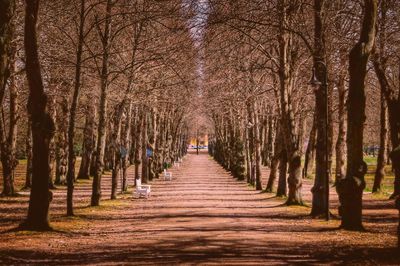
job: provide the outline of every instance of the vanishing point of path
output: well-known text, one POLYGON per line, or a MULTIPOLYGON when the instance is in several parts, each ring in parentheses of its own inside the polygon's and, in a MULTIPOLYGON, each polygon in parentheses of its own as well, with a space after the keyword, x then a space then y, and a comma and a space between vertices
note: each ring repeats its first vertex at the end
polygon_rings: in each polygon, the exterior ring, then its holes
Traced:
MULTIPOLYGON (((148 199, 132 199, 132 194, 120 195, 123 199, 115 201, 103 201, 103 206, 96 208, 87 207, 90 194, 90 181, 77 186, 77 216, 73 218, 64 218, 63 191, 56 191, 55 205, 60 204, 53 213, 61 212, 53 219, 53 224, 58 231, 49 233, 0 233, 0 264, 104 264, 199 264, 233 264, 237 265, 258 264, 283 264, 304 263, 308 264, 331 263, 342 263, 350 259, 361 264, 374 264, 374 260, 367 261, 365 252, 393 252, 381 246, 394 243, 380 243, 384 241, 396 241, 388 236, 378 240, 376 235, 367 236, 375 240, 372 246, 377 247, 358 254, 357 249, 363 249, 361 244, 368 233, 350 233, 337 230, 338 221, 327 222, 309 219, 306 215, 310 210, 306 207, 287 207, 282 204, 285 200, 276 198, 271 194, 261 193, 236 180, 203 151, 198 155, 190 153, 186 156, 181 167, 172 169, 173 181, 155 180, 152 184, 152 196, 148 199)), ((104 178, 104 187, 103 198, 108 197, 110 178, 104 178)))

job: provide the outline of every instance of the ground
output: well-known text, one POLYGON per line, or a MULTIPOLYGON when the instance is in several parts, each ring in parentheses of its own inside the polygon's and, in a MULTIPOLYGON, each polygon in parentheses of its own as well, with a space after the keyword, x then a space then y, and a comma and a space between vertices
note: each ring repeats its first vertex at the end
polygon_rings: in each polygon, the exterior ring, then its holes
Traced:
MULTIPOLYGON (((54 200, 51 206, 51 220, 55 231, 46 233, 19 231, 12 231, 23 219, 27 210, 28 191, 16 198, 0 198, 0 264, 52 264, 56 265, 71 264, 177 264, 181 263, 206 264, 233 264, 237 265, 254 264, 335 264, 350 263, 358 265, 400 264, 400 252, 396 248, 396 229, 398 217, 392 202, 383 197, 366 192, 364 196, 364 222, 367 232, 349 232, 338 229, 339 222, 336 218, 328 222, 309 218, 310 207, 283 206, 285 199, 277 198, 272 194, 258 192, 244 182, 237 181, 204 152, 199 155, 191 153, 185 157, 181 166, 172 168, 173 181, 156 180, 151 183, 152 194, 149 199, 133 198, 132 193, 120 194, 118 200, 110 201, 110 178, 108 174, 103 180, 103 198, 101 207, 89 207, 91 181, 81 181, 77 184, 75 195, 76 216, 71 218, 65 217, 65 187, 54 190, 54 200)), ((306 178, 303 189, 305 201, 309 203, 311 198, 310 189, 312 181, 306 178)), ((337 198, 333 188, 331 193, 332 213, 336 214, 337 198)), ((267 179, 268 169, 263 169, 264 183, 267 179)))

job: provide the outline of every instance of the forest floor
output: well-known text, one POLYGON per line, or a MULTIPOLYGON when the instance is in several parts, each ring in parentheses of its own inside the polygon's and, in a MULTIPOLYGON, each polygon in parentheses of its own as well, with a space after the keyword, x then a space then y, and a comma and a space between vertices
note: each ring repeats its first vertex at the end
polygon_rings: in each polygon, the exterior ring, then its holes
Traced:
MULTIPOLYGON (((110 175, 103 177, 103 199, 100 207, 89 207, 91 188, 91 181, 78 181, 74 197, 76 217, 65 217, 65 188, 54 189, 54 199, 51 205, 51 222, 55 232, 42 232, 12 231, 22 220, 27 210, 28 192, 21 192, 21 196, 14 198, 0 198, 0 264, 10 265, 19 264, 55 265, 76 264, 122 265, 131 264, 198 264, 215 265, 224 264, 237 265, 260 264, 350 264, 357 265, 400 264, 400 252, 396 247, 396 230, 398 215, 391 200, 365 192, 364 199, 364 224, 367 232, 351 232, 339 230, 339 220, 333 218, 330 222, 309 218, 310 206, 284 206, 284 198, 277 198, 274 194, 257 192, 245 183, 236 180, 203 151, 200 155, 188 154, 179 168, 172 167, 173 181, 156 180, 151 183, 152 194, 149 199, 135 199, 131 193, 120 194, 118 200, 108 200, 110 193, 110 175)), ((304 199, 309 204, 311 197, 310 191, 312 180, 305 178, 303 188, 304 199)), ((337 196, 332 188, 331 197, 333 215, 337 214, 337 196)), ((267 169, 263 169, 264 183, 267 178, 267 169)))

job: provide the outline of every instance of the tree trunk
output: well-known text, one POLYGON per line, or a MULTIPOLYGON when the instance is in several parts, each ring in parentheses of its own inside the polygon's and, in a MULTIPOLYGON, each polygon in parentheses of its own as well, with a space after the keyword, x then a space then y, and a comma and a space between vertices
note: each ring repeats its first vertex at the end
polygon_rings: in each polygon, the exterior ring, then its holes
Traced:
POLYGON ((32 230, 47 230, 51 229, 49 222, 49 206, 52 199, 52 194, 49 189, 49 182, 50 177, 49 164, 49 143, 54 134, 54 123, 51 118, 46 109, 47 97, 44 90, 40 67, 38 52, 36 33, 36 27, 38 16, 39 4, 39 0, 26 0, 25 27, 24 43, 26 59, 26 72, 29 86, 28 111, 32 120, 33 157, 32 166, 32 186, 30 196, 28 213, 27 218, 21 228, 32 230))
POLYGON ((68 140, 67 142, 68 134, 68 123, 65 122, 68 116, 68 101, 66 98, 62 100, 61 108, 61 112, 58 112, 57 119, 57 125, 58 131, 56 134, 56 169, 55 184, 58 185, 65 184, 67 171, 68 149, 68 140))
MULTIPOLYGON (((8 90, 9 88, 9 104, 8 119, 9 121, 8 128, 4 128, 3 123, 0 123, 0 155, 3 171, 3 190, 1 194, 5 196, 12 196, 16 195, 14 185, 15 169, 18 164, 18 160, 16 158, 17 125, 18 117, 18 94, 15 76, 11 75, 9 79, 8 90)), ((10 66, 9 69, 12 73, 16 73, 15 66, 15 61, 16 49, 15 45, 12 45, 10 50, 9 61, 10 66)), ((4 122, 4 113, 3 109, 4 107, 2 104, 0 119, 4 122)), ((2 99, 4 95, 4 91, 1 91, 2 99)))
MULTIPOLYGON (((50 139, 49 150, 49 164, 48 166, 50 171, 49 178, 49 185, 50 189, 57 189, 54 185, 54 181, 53 181, 55 174, 54 170, 55 166, 56 154, 56 145, 54 136, 50 139)), ((51 116, 52 122, 56 120, 57 113, 56 108, 56 101, 55 96, 52 96, 48 97, 48 107, 47 105, 49 115, 51 116)), ((56 123, 55 125, 55 132, 57 132, 56 123)))
POLYGON ((122 147, 125 151, 122 155, 122 159, 121 157, 122 163, 122 181, 121 188, 122 192, 126 192, 128 187, 128 179, 127 170, 129 166, 129 152, 128 152, 131 145, 130 144, 131 129, 132 121, 132 104, 130 101, 127 107, 127 115, 123 129, 122 136, 122 147))
POLYGON ((1 160, 2 164, 3 184, 3 190, 1 194, 3 196, 13 196, 15 195, 14 182, 14 174, 15 162, 13 158, 13 154, 11 150, 12 148, 7 144, 9 143, 3 143, 1 149, 1 160))
MULTIPOLYGON (((375 53, 372 58, 374 69, 382 91, 384 93, 387 106, 389 126, 390 140, 392 149, 388 157, 392 162, 392 169, 394 172, 395 177, 394 184, 394 191, 390 198, 393 199, 400 195, 400 145, 400 140, 399 136, 400 132, 400 116, 398 115, 400 111, 400 97, 398 94, 398 89, 390 83, 386 74, 386 67, 387 55, 385 47, 386 47, 386 25, 387 9, 386 1, 382 1, 380 10, 381 10, 379 39, 379 50, 375 48, 375 53)), ((399 72, 400 74, 400 67, 399 72)))
POLYGON ((282 149, 279 164, 279 175, 277 191, 277 197, 282 197, 287 195, 287 166, 288 162, 287 157, 287 153, 284 149, 283 151, 282 149))
POLYGON ((121 160, 121 145, 120 140, 121 136, 122 116, 124 109, 125 105, 125 101, 121 102, 123 103, 118 104, 116 108, 117 109, 114 114, 114 129, 111 135, 112 135, 112 142, 111 144, 114 162, 113 163, 113 167, 111 181, 112 179, 111 195, 111 199, 116 199, 117 197, 118 178, 120 174, 121 160))
POLYGON ((11 73, 10 68, 10 58, 12 46, 12 41, 14 33, 14 28, 13 17, 15 9, 15 0, 6 0, 0 2, 0 102, 2 107, 3 105, 4 95, 7 84, 8 79, 11 73))
POLYGON ((255 167, 256 161, 254 157, 255 155, 255 139, 254 132, 255 134, 254 128, 254 124, 255 124, 253 112, 250 104, 248 104, 247 108, 248 118, 248 122, 246 125, 248 128, 248 136, 247 134, 248 141, 248 149, 249 147, 248 155, 249 165, 248 163, 249 168, 249 172, 248 181, 249 184, 254 185, 255 181, 256 171, 255 172, 256 166, 255 167))
POLYGON ((393 148, 390 156, 392 163, 392 167, 394 171, 395 176, 394 187, 394 191, 390 198, 393 199, 400 194, 400 162, 393 159, 398 157, 400 141, 399 137, 400 127, 400 116, 398 115, 400 111, 400 98, 398 98, 396 90, 392 88, 387 78, 383 68, 382 63, 378 58, 378 56, 374 56, 373 59, 374 68, 380 84, 381 89, 384 93, 388 108, 388 115, 390 134, 390 139, 393 148))
POLYGON ((274 144, 276 137, 276 125, 275 121, 276 121, 275 117, 273 117, 271 116, 268 120, 268 129, 267 142, 266 147, 267 145, 266 158, 266 166, 271 166, 274 154, 275 154, 274 144))
POLYGON ((374 178, 374 182, 372 191, 373 193, 380 192, 381 190, 381 183, 385 176, 386 155, 387 137, 387 107, 385 97, 383 93, 383 91, 381 91, 381 95, 380 126, 380 145, 377 162, 377 165, 374 178))
POLYGON ((338 182, 337 187, 340 202, 339 213, 342 217, 341 228, 349 230, 363 230, 362 221, 362 194, 365 187, 365 183, 364 176, 367 170, 367 166, 363 159, 363 136, 365 117, 365 95, 364 88, 365 84, 366 68, 370 54, 373 48, 375 39, 375 31, 377 8, 377 0, 365 0, 365 9, 363 23, 361 31, 360 40, 352 49, 349 56, 349 78, 348 112, 347 153, 347 168, 346 177, 338 182))
POLYGON ((67 182, 67 215, 72 217, 73 213, 73 195, 75 176, 75 164, 76 158, 74 150, 75 125, 76 115, 76 111, 78 104, 79 97, 79 93, 81 86, 81 69, 82 57, 84 28, 85 12, 85 0, 81 0, 80 7, 80 15, 78 44, 76 56, 75 75, 74 86, 74 90, 70 110, 68 130, 68 159, 67 182))
POLYGON ((328 107, 327 109, 328 102, 327 67, 325 63, 326 52, 325 49, 325 43, 323 19, 324 0, 314 0, 314 21, 315 25, 314 36, 314 54, 313 54, 315 74, 317 78, 321 83, 315 90, 315 120, 317 133, 316 146, 316 172, 314 181, 314 185, 312 188, 312 205, 311 216, 317 217, 325 214, 329 204, 325 196, 329 187, 329 178, 328 173, 329 165, 328 158, 329 154, 328 141, 328 107))
POLYGON ((100 85, 101 91, 99 113, 99 119, 97 139, 96 161, 95 170, 92 187, 91 206, 99 206, 101 197, 101 181, 103 172, 104 162, 105 146, 106 138, 107 116, 107 99, 108 77, 109 73, 108 69, 109 61, 109 53, 111 24, 112 20, 111 21, 112 0, 107 0, 106 8, 105 25, 102 41, 103 55, 102 62, 101 79, 101 83, 100 85))
MULTIPOLYGON (((281 134, 279 126, 278 125, 277 132, 277 137, 275 138, 274 147, 274 153, 271 162, 270 173, 269 178, 267 183, 266 192, 272 192, 273 190, 274 184, 278 173, 278 169, 281 157, 282 157, 282 138, 280 134, 281 134)), ((285 176, 285 188, 286 186, 286 174, 285 176)))
POLYGON ((26 169, 25 182, 24 189, 32 188, 31 187, 32 182, 32 156, 33 158, 32 149, 32 144, 33 146, 32 139, 32 129, 31 120, 32 119, 28 118, 27 129, 26 148, 27 164, 26 169))
POLYGON ((154 160, 155 152, 155 144, 157 136, 157 127, 156 114, 156 110, 152 107, 151 114, 151 128, 149 140, 149 147, 152 151, 153 155, 149 158, 148 163, 148 171, 149 181, 153 180, 156 176, 156 172, 157 172, 155 168, 156 165, 154 160))
POLYGON ((139 118, 137 121, 136 129, 135 146, 135 158, 134 162, 135 166, 135 183, 136 185, 136 180, 140 178, 139 170, 141 163, 141 154, 140 154, 142 150, 142 135, 141 133, 143 120, 145 116, 143 113, 143 110, 139 109, 139 115, 138 113, 139 118))
POLYGON ((86 108, 86 117, 83 135, 82 154, 81 162, 79 171, 77 179, 90 179, 90 166, 94 149, 95 149, 95 140, 94 142, 95 134, 95 130, 96 110, 95 105, 88 104, 86 108))
POLYGON ((97 146, 97 124, 96 126, 96 130, 95 128, 96 134, 94 134, 93 139, 92 138, 94 145, 93 150, 91 154, 91 156, 89 168, 89 175, 94 177, 96 170, 97 154, 96 156, 97 146))
MULTIPOLYGON (((345 102, 346 96, 345 79, 346 75, 344 71, 341 71, 338 78, 337 91, 338 89, 338 133, 336 145, 336 165, 335 182, 335 186, 338 182, 338 180, 342 180, 345 176, 345 160, 346 138, 346 126, 345 122, 346 106, 345 102)), ((341 56, 342 65, 345 66, 345 58, 342 54, 344 53, 341 49, 341 56)))
POLYGON ((288 177, 288 186, 289 190, 286 205, 303 205, 301 191, 302 186, 301 163, 301 159, 299 149, 296 142, 296 137, 294 123, 294 116, 293 107, 291 101, 289 100, 293 84, 291 67, 292 69, 291 54, 291 34, 286 29, 289 23, 288 18, 289 9, 288 0, 279 1, 278 10, 280 14, 280 23, 279 27, 280 33, 278 37, 279 41, 279 74, 280 86, 279 91, 280 97, 280 105, 282 120, 282 129, 287 155, 289 172, 288 177))
POLYGON ((247 183, 250 183, 252 173, 252 169, 251 167, 252 163, 251 162, 250 139, 250 131, 247 127, 245 130, 245 157, 246 173, 246 177, 247 183))
POLYGON ((257 104, 258 103, 254 102, 252 108, 253 108, 254 124, 254 132, 255 152, 256 161, 255 164, 255 184, 256 190, 262 190, 262 186, 261 179, 262 179, 261 174, 261 146, 259 125, 259 121, 257 104))
POLYGON ((303 177, 306 178, 311 178, 312 175, 314 170, 315 151, 316 139, 316 124, 315 117, 314 115, 313 124, 310 132, 309 139, 305 155, 305 159, 303 171, 303 177))
POLYGON ((148 160, 147 156, 148 140, 148 118, 145 106, 143 117, 141 133, 142 133, 142 158, 141 157, 142 163, 142 178, 141 176, 142 183, 148 183, 148 160))

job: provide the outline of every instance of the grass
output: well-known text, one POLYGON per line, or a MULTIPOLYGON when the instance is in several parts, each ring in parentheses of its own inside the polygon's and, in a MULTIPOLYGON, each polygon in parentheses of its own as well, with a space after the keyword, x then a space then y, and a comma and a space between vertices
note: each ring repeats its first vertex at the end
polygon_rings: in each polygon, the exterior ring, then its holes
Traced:
MULTIPOLYGON (((19 160, 19 162, 16 168, 15 173, 14 187, 17 192, 21 190, 24 187, 25 183, 25 177, 26 173, 27 161, 26 159, 21 159, 23 160, 19 160)), ((78 173, 80 165, 81 159, 79 156, 76 161, 75 166, 76 173, 78 173)), ((3 187, 2 166, 0 162, 0 189, 1 187, 2 188, 3 187)), ((54 164, 53 173, 54 173, 53 180, 55 177, 55 162, 54 164)), ((90 180, 86 180, 82 182, 91 182, 90 180)), ((57 186, 59 189, 63 188, 63 186, 57 186)), ((79 182, 80 183, 81 179, 79 182)), ((1 189, 0 192, 1 194, 1 189)))
MULTIPOLYGON (((387 197, 391 195, 393 191, 394 176, 391 165, 386 165, 385 168, 385 176, 382 182, 381 190, 382 191, 373 196, 379 199, 383 199, 383 198, 387 199, 387 197)), ((374 179, 377 163, 377 157, 369 156, 365 156, 364 159, 368 166, 368 170, 366 175, 365 176, 366 186, 365 191, 368 192, 372 192, 373 185, 374 181, 374 179)), ((334 174, 335 168, 335 160, 333 157, 332 169, 332 173, 334 174)), ((305 178, 310 179, 314 179, 315 176, 313 172, 313 174, 305 178)))
POLYGON ((310 206, 309 206, 303 202, 303 204, 301 205, 293 205, 285 206, 288 212, 293 213, 298 213, 309 212, 310 206))
POLYGON ((92 183, 92 179, 77 179, 76 182, 76 184, 91 184, 92 183))
MULTIPOLYGON (((372 189, 377 162, 377 157, 369 156, 365 156, 364 159, 368 166, 368 170, 367 174, 365 178, 367 184, 365 191, 372 192, 372 189)), ((386 175, 382 183, 382 189, 381 196, 386 196, 391 194, 393 190, 394 175, 392 171, 391 165, 387 165, 385 168, 386 175)), ((20 191, 23 187, 25 182, 26 165, 27 161, 24 159, 19 161, 16 171, 15 185, 16 191, 20 191)), ((90 179, 81 179, 77 180, 77 184, 89 184, 93 181, 90 179)), ((2 168, 0 163, 0 187, 2 187, 3 180, 1 179, 2 168)), ((78 172, 80 164, 80 158, 77 158, 76 169, 78 172)), ((335 166, 335 160, 333 157, 333 161, 332 168, 334 172, 335 166)), ((308 179, 314 179, 314 174, 306 177, 308 179)), ((58 186, 59 189, 63 189, 63 186, 58 186)), ((108 171, 104 174, 109 174, 112 172, 108 171)), ((248 187, 254 187, 249 184, 248 187)))
POLYGON ((377 164, 377 157, 370 156, 366 156, 365 155, 364 160, 367 164, 369 166, 376 166, 377 164))

